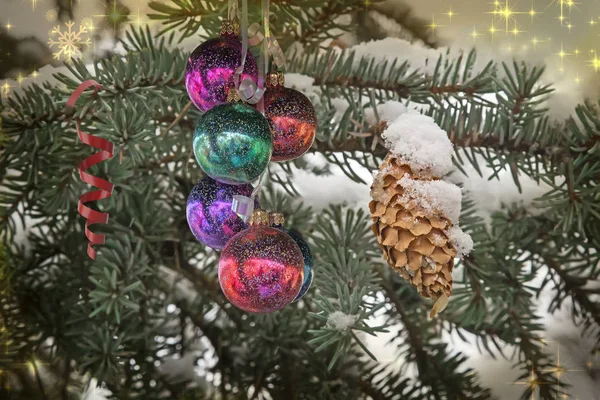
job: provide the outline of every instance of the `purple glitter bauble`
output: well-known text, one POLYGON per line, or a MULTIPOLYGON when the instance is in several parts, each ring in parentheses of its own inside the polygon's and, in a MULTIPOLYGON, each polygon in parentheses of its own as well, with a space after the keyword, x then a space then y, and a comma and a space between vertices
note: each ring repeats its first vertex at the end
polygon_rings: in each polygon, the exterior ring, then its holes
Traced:
MULTIPOLYGON (((252 185, 230 185, 216 181, 207 176, 196 184, 188 197, 186 211, 188 224, 197 240, 214 249, 222 249, 229 240, 235 235, 248 227, 243 221, 231 208, 234 195, 251 196, 253 189, 252 185)), ((258 200, 255 199, 255 208, 259 207, 258 200)))
POLYGON ((225 295, 232 304, 245 311, 257 313, 265 313, 280 310, 293 301, 300 291, 304 277, 304 260, 300 249, 290 236, 278 229, 265 226, 253 226, 248 229, 239 233, 228 242, 221 254, 218 271, 220 285, 225 295))
MULTIPOLYGON (((241 65, 242 53, 242 46, 238 38, 230 36, 222 36, 207 41, 198 46, 189 57, 186 70, 185 81, 188 94, 193 103, 202 111, 207 111, 217 105, 226 103, 229 89, 234 87, 234 72, 241 65)), ((256 62, 250 53, 248 53, 242 75, 241 80, 248 78, 255 82, 258 82, 258 71, 256 62)))

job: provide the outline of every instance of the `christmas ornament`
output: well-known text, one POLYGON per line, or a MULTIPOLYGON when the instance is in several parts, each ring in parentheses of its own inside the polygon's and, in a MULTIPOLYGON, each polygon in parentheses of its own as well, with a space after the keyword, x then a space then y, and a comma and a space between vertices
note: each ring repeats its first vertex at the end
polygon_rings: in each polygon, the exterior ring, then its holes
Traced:
POLYGON ((251 107, 240 103, 233 102, 216 106, 203 115, 196 127, 193 137, 193 148, 197 162, 207 175, 219 181, 232 184, 241 184, 251 182, 260 176, 267 167, 272 154, 272 143, 268 123, 263 115, 251 107))
POLYGON ((302 253, 304 262, 304 280, 300 291, 293 302, 300 300, 305 295, 312 285, 314 260, 309 246, 300 233, 296 231, 287 229, 283 227, 284 221, 284 216, 280 213, 270 213, 270 222, 272 226, 282 230, 292 238, 299 247, 302 253))
POLYGON ((268 74, 267 80, 267 89, 264 95, 264 108, 265 116, 269 122, 273 141, 272 161, 283 161, 295 159, 303 155, 312 145, 314 141, 317 127, 317 120, 314 108, 309 99, 302 93, 294 89, 284 87, 284 77, 282 72, 268 74))
MULTIPOLYGON (((193 51, 188 60, 185 77, 186 88, 191 101, 202 111, 207 111, 217 105, 225 103, 227 99, 228 91, 234 87, 234 75, 237 68, 242 64, 242 45, 238 38, 237 27, 226 19, 223 23, 220 37, 211 39, 201 44, 193 51)), ((258 79, 258 71, 256 62, 251 55, 246 58, 241 79, 248 79, 256 83, 258 79)))
POLYGON ((417 175, 408 164, 401 161, 390 153, 380 167, 371 189, 372 200, 369 205, 374 224, 372 228, 384 253, 384 257, 391 267, 414 286, 422 296, 438 300, 432 311, 432 316, 444 309, 452 290, 452 272, 457 251, 453 245, 447 233, 452 224, 448 216, 422 208, 411 196, 405 195, 406 189, 402 184, 404 178, 419 180, 434 180, 433 176, 428 176, 422 172, 417 175))
POLYGON ((250 223, 250 228, 239 233, 230 240, 222 251, 218 269, 220 285, 225 295, 233 305, 245 311, 257 313, 265 313, 280 310, 294 300, 300 291, 304 276, 304 263, 301 251, 298 246, 290 236, 278 229, 269 226, 269 217, 266 211, 258 210, 253 213, 250 223))
MULTIPOLYGON (((99 189, 82 194, 79 199, 78 206, 78 213, 86 219, 85 228, 85 234, 89 241, 87 251, 88 256, 95 261, 96 252, 92 245, 105 244, 105 235, 92 232, 89 228, 92 224, 105 224, 108 222, 109 214, 91 209, 85 203, 111 197, 114 186, 112 183, 104 179, 92 175, 84 171, 100 162, 112 158, 114 153, 114 147, 113 143, 103 138, 82 132, 80 126, 80 121, 76 119, 76 128, 79 139, 85 144, 100 150, 100 151, 88 157, 78 165, 79 174, 82 181, 99 189)), ((101 85, 93 80, 88 80, 81 83, 71 95, 67 101, 67 107, 72 109, 80 96, 87 89, 92 87, 97 91, 103 89, 101 85)))
MULTIPOLYGON (((234 235, 247 228, 247 224, 231 209, 234 196, 240 195, 250 197, 254 188, 250 184, 240 185, 231 185, 219 182, 209 177, 205 177, 194 186, 188 198, 186 210, 188 225, 197 240, 214 249, 222 249, 225 245, 234 235)), ((254 206, 258 207, 258 199, 254 199, 254 206)))

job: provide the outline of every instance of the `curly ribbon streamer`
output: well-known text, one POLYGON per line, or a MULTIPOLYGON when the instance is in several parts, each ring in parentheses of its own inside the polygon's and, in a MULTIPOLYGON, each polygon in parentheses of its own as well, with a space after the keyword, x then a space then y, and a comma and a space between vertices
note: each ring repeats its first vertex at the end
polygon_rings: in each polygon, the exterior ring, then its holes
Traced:
MULTIPOLYGON (((93 210, 84 204, 91 201, 95 201, 110 197, 113 191, 114 185, 108 181, 85 172, 85 170, 102 161, 112 158, 114 151, 114 146, 110 141, 93 135, 82 132, 80 128, 80 120, 76 119, 76 127, 79 139, 85 144, 91 146, 100 150, 100 151, 88 157, 78 165, 79 174, 82 181, 100 189, 98 190, 87 192, 80 196, 78 204, 78 211, 80 215, 86 218, 85 233, 89 241, 87 251, 88 256, 95 261, 96 253, 92 246, 98 244, 104 244, 106 235, 93 233, 89 228, 92 224, 105 224, 108 222, 109 214, 93 210)), ((73 108, 76 102, 83 92, 90 87, 94 87, 96 91, 101 90, 102 86, 94 80, 87 80, 80 84, 67 101, 67 108, 73 108)))
POLYGON ((249 197, 241 195, 234 195, 231 208, 244 222, 247 222, 251 216, 254 210, 254 204, 255 198, 258 194, 262 186, 264 178, 267 173, 267 169, 265 169, 258 179, 258 181, 255 188, 249 197))

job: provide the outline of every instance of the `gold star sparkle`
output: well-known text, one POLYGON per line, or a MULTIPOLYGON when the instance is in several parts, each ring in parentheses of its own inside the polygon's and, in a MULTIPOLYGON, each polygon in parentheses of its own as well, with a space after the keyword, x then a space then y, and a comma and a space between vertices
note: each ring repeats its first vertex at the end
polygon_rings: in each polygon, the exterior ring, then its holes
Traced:
POLYGON ((434 35, 435 35, 436 31, 438 28, 443 26, 444 25, 437 24, 435 20, 435 16, 436 15, 432 14, 432 20, 430 24, 428 25, 427 25, 434 35))
POLYGON ((531 373, 527 379, 523 381, 515 381, 514 384, 527 386, 531 391, 531 400, 535 400, 535 390, 540 386, 540 382, 538 381, 534 371, 534 367, 532 365, 531 372, 531 373))
POLYGON ((563 62, 564 58, 570 56, 571 54, 564 51, 563 45, 561 42, 561 47, 560 52, 559 52, 554 55, 557 55, 560 59, 560 64, 561 72, 564 67, 563 62))
POLYGON ((138 9, 136 13, 132 15, 133 19, 129 22, 138 28, 146 24, 148 24, 149 21, 142 15, 140 15, 140 10, 138 9))
POLYGON ((498 30, 494 24, 493 21, 492 23, 488 28, 487 30, 490 34, 492 39, 492 43, 493 43, 495 35, 498 31, 498 30))
POLYGON ((515 10, 513 5, 509 4, 509 0, 505 0, 505 5, 498 7, 496 4, 494 11, 490 12, 490 13, 499 18, 505 21, 505 31, 508 32, 509 30, 509 24, 512 22, 516 23, 516 15, 524 13, 516 11, 515 10))
POLYGON ((516 22, 514 28, 509 32, 512 34, 513 34, 515 38, 519 35, 517 34, 524 32, 524 31, 519 30, 516 24, 516 22))
POLYGON ((23 76, 21 72, 19 72, 17 77, 16 80, 19 85, 20 86, 21 86, 23 82, 26 78, 23 76))
POLYGON ((452 21, 452 17, 457 15, 457 13, 453 12, 452 8, 450 7, 449 11, 444 14, 447 15, 450 21, 451 23, 452 21))
POLYGON ((533 20, 535 16, 538 13, 534 10, 536 9, 531 8, 529 12, 527 13, 529 14, 531 18, 531 22, 533 23, 533 20))
POLYGON ((593 59, 592 57, 589 61, 588 59, 588 65, 594 68, 595 72, 598 72, 600 69, 600 60, 598 57, 596 52, 594 50, 593 52, 593 59))
POLYGON ((102 17, 105 21, 113 26, 113 31, 116 35, 117 30, 119 26, 127 21, 130 13, 129 9, 125 6, 121 4, 117 3, 117 1, 113 0, 112 5, 105 5, 105 14, 94 15, 94 17, 102 17))
POLYGON ((533 44, 533 48, 536 49, 539 44, 548 42, 550 40, 544 40, 539 38, 535 36, 531 39, 531 43, 533 44))
POLYGON ((478 36, 482 36, 482 34, 477 31, 475 27, 474 27, 471 33, 470 34, 470 35, 473 39, 475 42, 478 36))
POLYGON ((9 95, 11 87, 8 83, 8 82, 5 81, 3 85, 0 88, 0 96, 3 98, 7 98, 9 95))
POLYGON ((592 358, 588 358, 588 360, 586 364, 586 367, 589 369, 587 370, 592 370, 594 366, 594 364, 591 359, 592 358))

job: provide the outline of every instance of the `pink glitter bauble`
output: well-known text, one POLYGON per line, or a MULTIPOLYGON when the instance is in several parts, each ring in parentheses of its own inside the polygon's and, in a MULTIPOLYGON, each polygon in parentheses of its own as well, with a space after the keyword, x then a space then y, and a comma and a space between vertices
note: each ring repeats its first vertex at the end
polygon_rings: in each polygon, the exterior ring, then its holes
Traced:
POLYGON ((300 249, 291 237, 278 229, 266 226, 253 226, 248 229, 237 234, 230 240, 222 251, 219 263, 219 279, 221 287, 225 295, 232 304, 245 311, 257 313, 266 313, 280 310, 293 301, 300 291, 304 276, 304 260, 300 249))
MULTIPOLYGON (((226 103, 229 89, 234 87, 234 75, 237 68, 241 65, 242 53, 242 46, 238 38, 234 36, 223 35, 209 40, 201 44, 193 51, 188 60, 185 77, 186 89, 191 100, 200 110, 205 112, 217 105, 226 103)), ((258 82, 258 71, 256 62, 249 51, 240 80, 250 78, 253 82, 258 82)))

